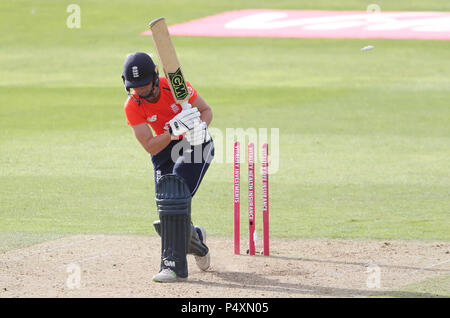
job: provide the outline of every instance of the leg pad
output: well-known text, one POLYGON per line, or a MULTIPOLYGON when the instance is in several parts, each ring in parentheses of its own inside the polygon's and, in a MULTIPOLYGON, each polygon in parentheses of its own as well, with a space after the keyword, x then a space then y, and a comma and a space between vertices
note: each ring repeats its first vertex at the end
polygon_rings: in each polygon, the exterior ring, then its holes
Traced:
POLYGON ((188 277, 188 272, 186 255, 188 251, 188 246, 191 236, 191 196, 189 188, 185 183, 182 178, 172 174, 168 174, 161 177, 158 181, 156 187, 156 202, 161 225, 161 270, 167 268, 172 269, 180 277, 188 277))

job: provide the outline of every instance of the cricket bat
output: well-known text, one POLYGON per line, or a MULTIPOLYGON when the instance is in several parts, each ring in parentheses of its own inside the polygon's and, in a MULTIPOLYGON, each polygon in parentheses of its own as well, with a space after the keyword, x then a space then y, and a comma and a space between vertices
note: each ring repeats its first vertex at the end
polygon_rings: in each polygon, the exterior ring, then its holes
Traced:
POLYGON ((169 86, 176 103, 181 105, 183 109, 191 108, 188 101, 191 96, 188 90, 175 49, 173 45, 165 19, 161 17, 151 21, 149 26, 152 33, 152 37, 165 75, 168 81, 169 86))

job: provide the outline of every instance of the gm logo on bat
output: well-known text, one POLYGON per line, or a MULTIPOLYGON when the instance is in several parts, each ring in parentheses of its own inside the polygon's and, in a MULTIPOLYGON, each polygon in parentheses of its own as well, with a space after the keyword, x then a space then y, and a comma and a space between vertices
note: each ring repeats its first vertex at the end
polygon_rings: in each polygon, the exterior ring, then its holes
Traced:
POLYGON ((183 76, 181 72, 181 68, 178 68, 176 72, 174 73, 169 73, 169 79, 173 88, 175 95, 177 100, 184 100, 189 93, 185 82, 183 76))

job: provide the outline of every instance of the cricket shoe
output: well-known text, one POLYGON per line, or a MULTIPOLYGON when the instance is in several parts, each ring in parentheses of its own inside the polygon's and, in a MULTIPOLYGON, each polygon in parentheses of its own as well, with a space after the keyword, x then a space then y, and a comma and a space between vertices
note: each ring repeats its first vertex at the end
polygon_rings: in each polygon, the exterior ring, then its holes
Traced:
MULTIPOLYGON (((210 254, 209 249, 207 253, 205 256, 194 256, 196 263, 196 264, 202 271, 206 271, 210 266, 210 254)), ((206 247, 206 231, 203 227, 199 226, 196 226, 195 228, 198 234, 200 240, 206 247)))
POLYGON ((186 279, 188 278, 183 278, 178 276, 173 270, 166 268, 167 269, 162 269, 159 273, 152 277, 153 282, 164 283, 180 282, 188 280, 186 279))

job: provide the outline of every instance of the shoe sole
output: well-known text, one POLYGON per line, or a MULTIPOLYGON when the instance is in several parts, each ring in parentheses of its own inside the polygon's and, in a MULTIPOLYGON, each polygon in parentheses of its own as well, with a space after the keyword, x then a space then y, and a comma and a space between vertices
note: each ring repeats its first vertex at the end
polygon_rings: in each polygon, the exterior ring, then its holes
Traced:
POLYGON ((168 280, 164 280, 158 279, 153 278, 152 281, 158 283, 171 283, 182 282, 187 281, 187 278, 183 278, 177 277, 178 278, 168 280))
POLYGON ((153 282, 160 283, 169 283, 182 282, 187 280, 187 278, 182 278, 177 276, 175 277, 163 277, 159 278, 155 276, 154 276, 152 280, 153 282))
POLYGON ((204 245, 205 243, 206 245, 206 230, 201 226, 197 226, 196 229, 197 227, 200 231, 202 235, 204 245))
MULTIPOLYGON (((206 270, 209 269, 210 265, 210 252, 208 251, 207 255, 203 256, 203 257, 197 256, 195 256, 196 263, 200 270, 204 271, 208 271, 206 270), (203 267, 199 265, 204 257, 207 257, 208 257, 208 265, 207 267, 203 267)), ((203 240, 203 243, 206 244, 206 231, 203 227, 199 226, 197 227, 201 232, 203 240)))

